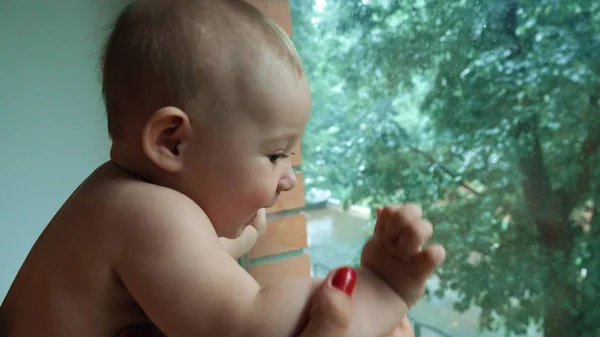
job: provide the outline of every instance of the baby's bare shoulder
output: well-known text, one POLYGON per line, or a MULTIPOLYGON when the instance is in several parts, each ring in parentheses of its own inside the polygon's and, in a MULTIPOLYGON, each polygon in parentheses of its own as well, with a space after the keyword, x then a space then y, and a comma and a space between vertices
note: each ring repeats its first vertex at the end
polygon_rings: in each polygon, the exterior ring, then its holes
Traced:
POLYGON ((197 229, 203 229, 209 232, 214 232, 209 219, 204 212, 195 202, 185 195, 175 190, 141 181, 123 181, 116 184, 112 193, 108 207, 113 212, 112 219, 113 229, 123 232, 123 234, 137 236, 141 234, 146 236, 154 234, 164 237, 165 231, 176 235, 178 231, 187 231, 191 225, 197 229))
MULTIPOLYGON (((193 232, 196 236, 210 241, 218 240, 210 221, 202 209, 191 199, 185 195, 173 189, 149 183, 113 167, 101 170, 82 188, 80 198, 86 200, 83 204, 95 206, 86 214, 79 213, 79 217, 95 218, 94 222, 104 229, 102 231, 110 242, 105 248, 111 250, 147 244, 158 245, 171 239, 184 237, 193 232), (98 219, 102 219, 100 224, 96 223, 98 219)), ((85 207, 71 207, 81 209, 85 207)))

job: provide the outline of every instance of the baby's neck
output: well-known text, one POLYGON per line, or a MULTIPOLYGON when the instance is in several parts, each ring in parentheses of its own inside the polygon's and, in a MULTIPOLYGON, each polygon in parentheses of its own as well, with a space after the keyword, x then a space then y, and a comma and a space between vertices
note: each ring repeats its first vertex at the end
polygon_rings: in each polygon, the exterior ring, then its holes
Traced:
POLYGON ((159 185, 163 185, 160 178, 161 174, 156 169, 139 148, 130 142, 118 141, 113 141, 110 152, 110 161, 122 169, 142 180, 159 185))

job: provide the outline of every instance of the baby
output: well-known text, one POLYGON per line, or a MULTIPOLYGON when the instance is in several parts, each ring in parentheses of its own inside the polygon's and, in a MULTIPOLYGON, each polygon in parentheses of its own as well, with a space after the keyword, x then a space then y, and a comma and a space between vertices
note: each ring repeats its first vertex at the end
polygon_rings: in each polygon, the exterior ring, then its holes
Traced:
MULTIPOLYGON (((323 280, 312 278, 287 280, 262 288, 231 256, 246 253, 258 237, 256 224, 280 194, 297 185, 289 157, 304 132, 311 109, 310 91, 299 56, 284 32, 254 7, 240 0, 147 0, 128 5, 117 19, 103 56, 103 89, 112 144, 110 160, 90 175, 70 197, 37 240, 0 307, 1 337, 114 337, 123 327, 152 322, 167 336, 240 336, 280 337, 296 335, 306 321, 311 297, 323 280)), ((390 333, 422 295, 427 277, 444 259, 444 249, 436 245, 424 247, 433 230, 416 206, 389 206, 379 213, 374 236, 364 247, 353 297, 354 307, 349 336, 381 336, 390 333)))

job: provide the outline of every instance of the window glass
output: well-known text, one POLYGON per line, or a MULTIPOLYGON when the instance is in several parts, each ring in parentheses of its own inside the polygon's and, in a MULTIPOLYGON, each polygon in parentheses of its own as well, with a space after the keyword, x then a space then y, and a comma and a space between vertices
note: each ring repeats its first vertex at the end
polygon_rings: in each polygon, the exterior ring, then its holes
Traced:
MULTIPOLYGON (((315 205, 309 213, 309 242, 314 274, 324 274, 328 268, 357 260, 361 246, 368 237, 372 208, 383 204, 412 201, 420 203, 437 230, 434 239, 446 245, 448 259, 430 280, 428 296, 410 314, 415 320, 455 337, 512 335, 562 337, 600 336, 600 43, 600 3, 596 0, 454 0, 291 0, 295 39, 313 91, 313 114, 303 142, 307 200, 315 205)), ((431 336, 444 335, 430 330, 431 336)))

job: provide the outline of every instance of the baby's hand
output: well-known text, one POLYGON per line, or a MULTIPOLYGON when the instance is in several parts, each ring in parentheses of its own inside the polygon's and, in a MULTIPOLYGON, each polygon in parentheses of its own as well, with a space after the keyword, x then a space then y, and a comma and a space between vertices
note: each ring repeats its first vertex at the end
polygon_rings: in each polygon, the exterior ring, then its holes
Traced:
POLYGON ((257 213, 254 221, 252 226, 258 231, 258 233, 262 235, 265 231, 267 227, 266 212, 264 208, 261 208, 257 213))
POLYGON ((412 205, 404 206, 388 206, 378 212, 374 235, 367 243, 363 249, 361 259, 362 265, 375 273, 390 285, 403 299, 408 309, 414 305, 423 295, 427 278, 435 268, 439 266, 445 258, 445 252, 443 247, 438 244, 423 248, 434 232, 430 222, 422 218, 422 211, 418 206, 412 205))

